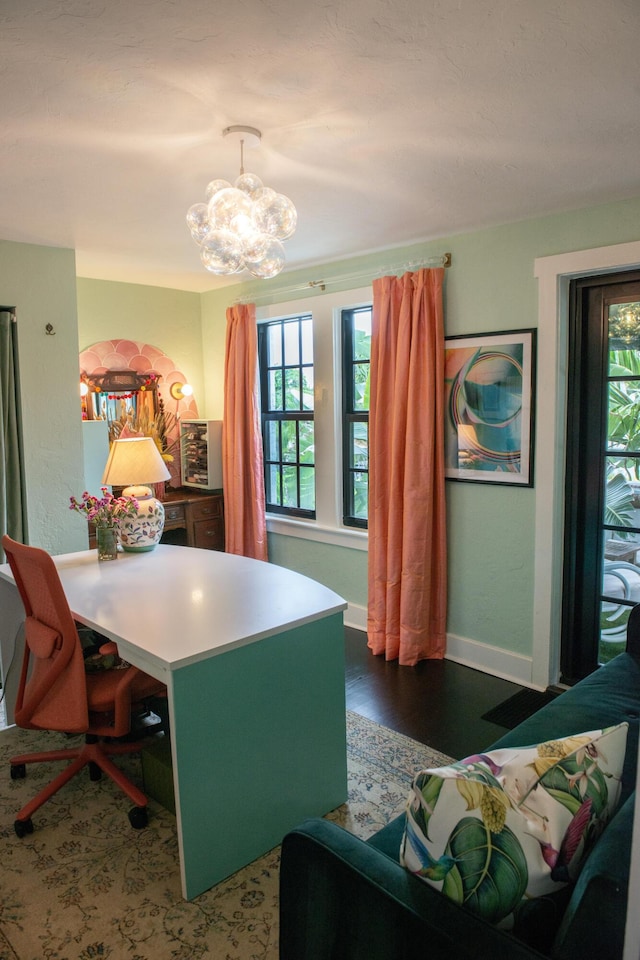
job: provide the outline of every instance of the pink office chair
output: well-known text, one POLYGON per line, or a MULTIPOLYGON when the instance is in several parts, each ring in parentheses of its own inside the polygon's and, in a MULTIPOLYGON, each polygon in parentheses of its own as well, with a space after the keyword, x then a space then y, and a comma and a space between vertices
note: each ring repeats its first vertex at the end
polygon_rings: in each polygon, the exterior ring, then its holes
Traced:
MULTIPOLYGON (((12 780, 24 778, 28 763, 63 760, 71 761, 63 771, 18 812, 14 825, 18 838, 33 831, 31 815, 87 764, 91 780, 99 780, 103 770, 135 804, 128 814, 131 825, 138 830, 147 824, 147 798, 109 758, 114 756, 139 752, 141 745, 135 742, 111 742, 131 733, 132 711, 149 698, 166 695, 166 686, 132 666, 86 673, 80 638, 53 560, 44 550, 20 544, 4 535, 2 543, 25 609, 25 648, 15 710, 15 723, 22 728, 59 731, 69 734, 85 733, 85 743, 77 747, 16 756, 10 759, 12 780)), ((116 645, 107 644, 110 653, 116 645)))

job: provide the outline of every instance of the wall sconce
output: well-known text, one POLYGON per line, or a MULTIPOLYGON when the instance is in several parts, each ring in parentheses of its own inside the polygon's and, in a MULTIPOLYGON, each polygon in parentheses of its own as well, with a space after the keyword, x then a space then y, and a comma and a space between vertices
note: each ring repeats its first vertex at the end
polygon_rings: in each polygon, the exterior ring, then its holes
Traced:
POLYGON ((86 381, 82 380, 80 383, 80 397, 84 397, 88 394, 89 390, 88 383, 87 385, 86 381))
POLYGON ((193 395, 193 388, 190 384, 175 382, 170 386, 170 395, 175 399, 179 401, 193 395))

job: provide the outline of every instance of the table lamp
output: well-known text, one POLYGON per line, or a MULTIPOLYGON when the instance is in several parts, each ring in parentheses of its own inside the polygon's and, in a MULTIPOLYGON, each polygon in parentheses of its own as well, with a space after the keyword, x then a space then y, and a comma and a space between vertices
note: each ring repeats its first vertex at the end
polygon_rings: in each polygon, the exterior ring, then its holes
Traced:
POLYGON ((124 518, 120 526, 120 540, 124 550, 130 552, 143 552, 152 550, 160 540, 164 526, 164 506, 154 496, 148 485, 170 479, 170 474, 154 440, 149 437, 134 437, 112 441, 102 480, 102 484, 126 488, 121 495, 135 497, 139 504, 137 516, 124 518))

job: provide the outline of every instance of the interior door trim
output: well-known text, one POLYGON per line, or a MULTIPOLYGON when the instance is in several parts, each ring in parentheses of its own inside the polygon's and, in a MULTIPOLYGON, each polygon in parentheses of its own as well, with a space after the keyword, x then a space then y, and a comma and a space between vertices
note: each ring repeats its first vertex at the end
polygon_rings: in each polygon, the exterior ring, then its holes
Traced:
POLYGON ((534 262, 534 276, 538 282, 538 334, 537 343, 539 388, 536 393, 536 476, 533 491, 535 498, 535 548, 533 602, 533 635, 531 685, 542 690, 559 679, 563 556, 564 468, 567 373, 568 297, 570 280, 577 277, 601 274, 640 267, 640 241, 626 243, 538 258, 534 262))

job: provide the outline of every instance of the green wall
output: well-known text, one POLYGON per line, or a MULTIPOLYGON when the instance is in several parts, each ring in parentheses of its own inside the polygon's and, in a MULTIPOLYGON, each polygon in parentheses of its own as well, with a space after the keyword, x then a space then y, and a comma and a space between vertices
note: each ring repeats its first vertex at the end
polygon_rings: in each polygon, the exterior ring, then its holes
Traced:
POLYGON ((83 473, 82 442, 78 384, 78 330, 76 307, 74 251, 5 241, 0 241, 0 304, 16 308, 26 483, 28 542, 53 552, 67 552, 87 547, 86 525, 68 509, 70 496, 81 494, 83 473), (51 334, 46 333, 47 323, 52 325, 51 334))
MULTIPOLYGON (((451 251, 453 260, 445 280, 445 322, 448 335, 535 327, 538 321, 537 282, 533 276, 535 258, 639 240, 640 198, 627 201, 489 229, 289 273, 270 281, 235 284, 203 294, 86 279, 77 279, 77 322, 73 251, 2 242, 0 273, 0 303, 18 308, 26 442, 29 519, 31 539, 56 552, 82 547, 77 518, 66 510, 69 494, 77 492, 82 473, 80 424, 77 415, 77 356, 80 349, 99 339, 121 336, 153 343, 179 363, 195 387, 201 417, 222 417, 226 308, 237 299, 260 296, 262 303, 300 299, 301 289, 311 280, 346 278, 327 287, 330 292, 364 286, 365 277, 353 282, 355 272, 372 278, 392 265, 451 251), (44 323, 52 322, 57 336, 46 337, 44 323)), ((449 635, 526 659, 532 655, 536 505, 540 490, 448 482, 449 635)), ((271 559, 323 581, 363 611, 366 606, 366 556, 365 552, 271 533, 271 559)), ((537 369, 537 395, 555 382, 556 370, 537 369)))
MULTIPOLYGON (((484 230, 296 272, 260 285, 254 281, 203 294, 203 338, 205 366, 222 345, 226 306, 238 299, 260 295, 262 303, 302 297, 300 292, 278 295, 278 290, 315 280, 348 276, 364 271, 372 277, 389 265, 452 252, 452 263, 445 280, 445 322, 447 335, 536 327, 538 321, 537 282, 534 278, 534 260, 539 257, 633 241, 640 238, 640 197, 627 201, 484 230)), ((449 634, 526 657, 532 654, 533 630, 535 489, 447 482, 448 523, 449 634)), ((269 540, 271 559, 322 580, 355 604, 366 604, 366 565, 360 552, 271 534, 269 540)), ((537 390, 542 392, 555 376, 555 371, 537 369, 537 390)), ((331 292, 363 285, 352 280, 330 285, 331 292)))
POLYGON ((270 533, 268 537, 269 561, 304 574, 322 583, 357 606, 365 608, 367 603, 367 552, 299 538, 270 533))
POLYGON ((205 407, 205 379, 202 358, 202 339, 200 315, 200 295, 196 293, 134 284, 77 278, 78 323, 80 351, 99 341, 117 338, 130 339, 151 344, 161 350, 175 362, 176 368, 182 371, 193 388, 199 411, 205 407))

